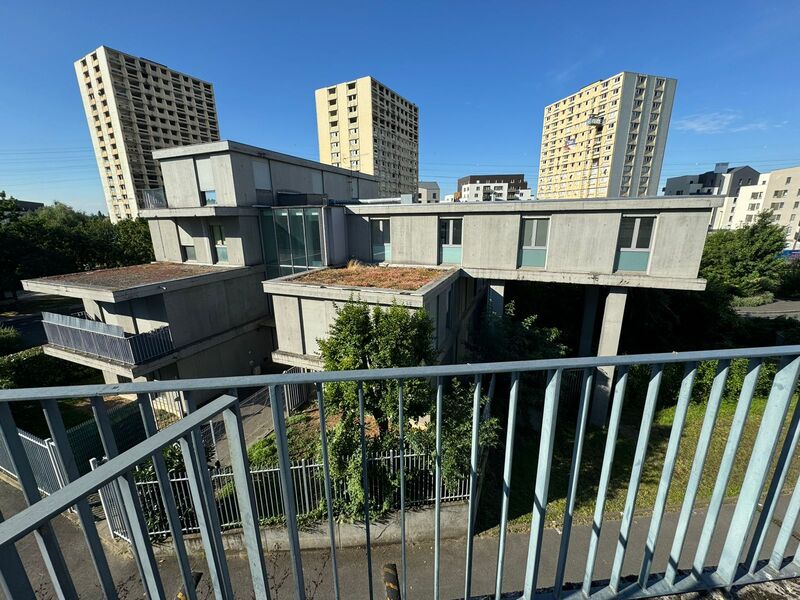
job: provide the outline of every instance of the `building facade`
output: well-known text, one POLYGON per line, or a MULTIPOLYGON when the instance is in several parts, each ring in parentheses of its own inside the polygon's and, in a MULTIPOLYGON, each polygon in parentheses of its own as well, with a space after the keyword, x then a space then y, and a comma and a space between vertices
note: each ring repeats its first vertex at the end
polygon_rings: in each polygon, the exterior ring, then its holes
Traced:
POLYGON ((714 170, 701 173, 668 178, 662 191, 669 196, 694 195, 719 195, 725 197, 723 205, 714 209, 711 218, 710 226, 711 230, 730 228, 733 221, 733 214, 739 200, 740 189, 744 186, 754 185, 758 183, 760 173, 749 166, 729 167, 727 163, 716 163, 714 170))
POLYGON ((531 192, 523 174, 496 174, 494 175, 471 175, 460 178, 457 183, 457 200, 462 202, 483 201, 500 201, 531 200, 531 192))
POLYGON ((417 202, 422 203, 436 203, 442 201, 440 186, 435 182, 419 182, 418 187, 417 202))
POLYGON ((315 95, 320 162, 376 176, 379 182, 379 196, 384 198, 407 193, 418 194, 419 152, 419 110, 417 106, 370 76, 316 90, 315 95))
POLYGON ((800 229, 800 166, 760 174, 757 184, 742 187, 739 191, 739 200, 724 228, 735 228, 748 225, 754 221, 760 212, 771 211, 774 221, 785 228, 787 248, 795 248, 800 229))
POLYGON ((571 95, 545 107, 541 147, 537 197, 541 199, 572 198, 656 196, 657 192, 677 81, 666 77, 629 72, 623 72, 606 79, 590 84, 571 95))
POLYGON ((145 201, 146 190, 162 187, 162 179, 152 152, 157 149, 219 140, 219 128, 213 87, 210 83, 168 68, 158 63, 101 46, 74 63, 84 107, 110 218, 114 223, 120 219, 138 217, 139 204, 145 201))

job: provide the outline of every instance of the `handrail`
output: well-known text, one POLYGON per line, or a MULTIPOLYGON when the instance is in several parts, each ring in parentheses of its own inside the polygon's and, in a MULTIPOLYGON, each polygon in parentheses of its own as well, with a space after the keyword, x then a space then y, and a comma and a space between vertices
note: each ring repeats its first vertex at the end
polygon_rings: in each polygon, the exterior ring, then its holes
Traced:
POLYGON ((629 366, 639 364, 663 364, 710 360, 724 360, 740 358, 774 358, 800 354, 800 344, 768 347, 610 356, 548 359, 413 367, 357 370, 201 378, 181 380, 179 385, 170 380, 113 384, 95 384, 82 386, 52 387, 0 390, 0 402, 13 401, 24 401, 124 394, 155 393, 173 391, 178 387, 184 391, 195 391, 276 385, 290 385, 341 382, 356 380, 373 381, 392 379, 467 376, 501 373, 541 371, 556 369, 577 369, 608 366, 629 366))

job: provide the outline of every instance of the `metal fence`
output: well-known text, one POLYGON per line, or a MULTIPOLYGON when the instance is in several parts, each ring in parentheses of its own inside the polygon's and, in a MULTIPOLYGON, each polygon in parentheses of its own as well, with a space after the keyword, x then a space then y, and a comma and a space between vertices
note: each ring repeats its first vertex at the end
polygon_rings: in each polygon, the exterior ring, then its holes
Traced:
MULTIPOLYGON (((311 460, 304 460, 291 463, 291 478, 297 504, 296 511, 297 515, 307 515, 324 509, 325 497, 324 464, 311 460)), ((396 480, 400 469, 401 453, 392 451, 369 458, 369 495, 373 508, 382 505, 386 499, 390 508, 398 508, 400 501, 400 489, 390 483, 396 480)), ((407 506, 422 506, 431 504, 436 500, 433 462, 428 454, 408 452, 403 457, 406 477, 405 500, 407 506)), ((250 470, 257 517, 262 522, 277 522, 285 517, 281 488, 280 468, 250 470)), ((233 471, 229 469, 210 469, 210 478, 220 525, 223 529, 241 528, 241 515, 237 501, 233 471)), ((140 504, 147 521, 149 534, 153 537, 169 536, 170 532, 157 480, 135 481, 140 504)), ((200 527, 191 497, 189 477, 185 472, 170 472, 169 477, 171 490, 177 506, 183 533, 197 533, 200 527)), ((111 534, 130 542, 131 538, 122 518, 123 506, 116 486, 110 483, 99 491, 111 534)), ((468 499, 470 478, 466 476, 451 485, 442 484, 441 499, 446 502, 468 499)), ((332 480, 333 500, 349 500, 345 480, 332 480)), ((95 460, 93 468, 100 466, 95 460)))
POLYGON ((174 350, 169 325, 151 331, 132 335, 127 335, 121 327, 87 319, 47 312, 42 312, 42 320, 48 343, 58 347, 98 357, 117 361, 127 365, 136 365, 164 355, 174 350))
MULTIPOLYGON (((210 584, 215 598, 234 598, 213 481, 207 468, 199 426, 222 414, 231 458, 231 474, 254 598, 269 598, 269 581, 259 526, 259 507, 254 483, 250 476, 237 397, 225 394, 196 409, 190 404, 187 416, 158 432, 149 401, 141 402, 144 425, 150 438, 119 454, 102 397, 110 393, 146 394, 170 391, 192 392, 269 386, 291 569, 289 585, 299 600, 305 599, 306 591, 297 516, 304 504, 293 483, 294 471, 289 461, 283 385, 315 384, 318 398, 324 495, 330 541, 331 582, 335 597, 371 597, 374 592, 370 502, 365 502, 365 577, 339 578, 333 506, 334 488, 328 463, 324 383, 358 382, 363 492, 369 498, 371 483, 366 455, 364 381, 398 380, 399 453, 404 454, 404 380, 425 378, 435 382, 434 516, 431 589, 414 592, 439 600, 442 578, 463 577, 463 597, 472 597, 479 420, 482 388, 491 374, 509 379, 502 485, 497 503, 500 519, 497 561, 494 571, 495 597, 592 599, 653 597, 800 576, 796 543, 791 538, 800 514, 800 483, 789 471, 800 440, 800 408, 794 396, 800 370, 800 345, 764 348, 334 372, 309 373, 23 390, 0 390, 0 429, 29 508, 0 522, 0 582, 12 598, 34 598, 33 590, 14 544, 29 534, 35 535, 57 597, 78 597, 73 579, 52 528, 51 519, 75 504, 103 595, 116 598, 116 589, 86 498, 111 482, 117 484, 143 586, 149 599, 167 597, 132 473, 139 464, 151 458, 182 581, 194 596, 194 581, 184 542, 179 509, 161 452, 178 441, 187 473, 188 492, 195 510, 210 584), (461 575, 451 565, 441 571, 442 434, 445 388, 454 377, 473 378, 477 382, 471 408, 469 518, 465 519, 465 565, 461 575), (20 401, 41 401, 47 413, 59 463, 65 466, 68 486, 42 499, 8 405, 20 401), (98 426, 109 460, 85 476, 78 477, 54 399, 91 396, 98 426), (535 471, 521 481, 511 479, 522 374, 545 373, 538 451, 518 458, 535 464, 535 471), (674 411, 649 518, 638 522, 644 543, 632 536, 638 496, 660 393, 668 391, 674 411), (550 561, 542 561, 544 530, 556 444, 563 445, 555 427, 563 420, 575 425, 563 520, 557 550, 549 545, 550 561), (616 368, 598 482, 586 482, 584 448, 595 371, 599 366, 616 368), (717 419, 733 359, 746 359, 746 370, 737 389, 734 414, 720 463, 711 467, 713 488, 708 505, 692 519, 717 419), (520 562, 505 564, 510 497, 520 487, 533 490, 528 547, 522 590, 512 590, 503 579, 509 569, 522 569, 520 562), (704 414, 686 479, 680 486, 680 511, 673 527, 662 527, 690 402, 699 402, 704 414), (575 417, 561 407, 560 386, 564 370, 582 369, 582 389, 575 417), (581 495, 596 498, 588 539, 573 535, 572 525, 579 486, 585 487, 581 495), (618 439, 623 433, 636 439, 624 480, 612 478, 618 439), (741 488, 725 518, 720 518, 731 474, 737 460, 743 469, 741 488), (701 361, 714 361, 713 384, 701 387, 703 399, 693 393, 701 361), (767 389, 751 436, 742 436, 756 390, 767 389), (607 517, 605 510, 610 485, 622 490, 625 505, 620 514, 607 517), (567 555, 585 565, 577 581, 566 584, 567 555), (609 568, 599 569, 600 536, 607 535, 609 568), (680 372, 677 386, 663 384, 666 367, 675 364, 680 372), (649 371, 640 397, 631 396, 643 370, 649 371), (544 565, 555 564, 555 576, 545 582, 544 565), (668 557, 656 559, 659 544, 668 548, 668 557), (718 553, 710 552, 712 538, 721 541, 718 553), (699 537, 697 544, 686 544, 690 533, 699 537), (741 447, 745 452, 744 460, 736 456, 741 447), (779 500, 789 500, 778 512, 779 500)), ((399 512, 401 595, 407 599, 405 461, 401 460, 399 512)), ((521 390, 525 401, 534 390, 521 390)))
MULTIPOLYGON (((19 435, 21 443, 31 467, 38 489, 43 495, 48 495, 63 487, 64 483, 63 474, 59 470, 55 456, 55 449, 51 439, 42 439, 30 433, 20 430, 19 435)), ((10 455, 4 441, 0 437, 0 469, 16 480, 17 475, 10 455)))

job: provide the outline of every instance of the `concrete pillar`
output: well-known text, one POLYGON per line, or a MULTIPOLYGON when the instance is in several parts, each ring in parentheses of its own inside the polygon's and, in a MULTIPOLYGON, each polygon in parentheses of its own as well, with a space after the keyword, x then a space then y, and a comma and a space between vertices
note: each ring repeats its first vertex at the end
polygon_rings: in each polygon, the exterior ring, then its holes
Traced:
POLYGON ((489 311, 493 312, 499 315, 502 315, 504 310, 504 295, 505 285, 502 280, 494 280, 489 283, 487 294, 487 304, 489 311))
MULTIPOLYGON (((619 343, 627 296, 627 289, 615 287, 610 289, 606 297, 597 356, 615 356, 618 351, 619 343)), ((592 423, 598 425, 605 424, 608 414, 608 407, 614 375, 614 367, 599 367, 595 374, 595 389, 590 418, 592 423)))
POLYGON ((578 355, 584 357, 592 355, 592 351, 595 323, 599 294, 599 286, 585 286, 585 297, 578 355))

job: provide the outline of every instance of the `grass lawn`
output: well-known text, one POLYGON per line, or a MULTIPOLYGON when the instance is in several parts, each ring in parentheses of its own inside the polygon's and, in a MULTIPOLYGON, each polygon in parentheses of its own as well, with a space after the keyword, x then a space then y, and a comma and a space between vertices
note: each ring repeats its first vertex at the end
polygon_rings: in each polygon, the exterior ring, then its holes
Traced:
MULTIPOLYGON (((529 531, 540 435, 521 423, 518 417, 509 508, 509 530, 521 532, 529 531)), ((640 413, 629 414, 624 409, 605 507, 606 518, 617 519, 624 507, 637 438, 640 413)), ((636 514, 646 514, 652 511, 662 471, 664 458, 674 416, 674 406, 657 410, 636 504, 636 514)), ((590 427, 584 443, 574 523, 590 523, 593 515, 606 438, 604 429, 590 427)), ((557 431, 546 519, 550 526, 561 526, 566 503, 566 496, 574 439, 574 418, 569 414, 562 420, 571 422, 557 431)), ((689 407, 667 502, 667 511, 679 511, 682 503, 706 409, 705 403, 692 403, 689 407)), ((711 496, 736 406, 735 402, 723 402, 719 411, 696 500, 695 507, 707 504, 711 496)), ((495 534, 499 523, 503 462, 503 448, 491 452, 487 465, 478 518, 478 530, 495 534)), ((766 402, 766 398, 754 398, 728 484, 726 498, 736 497, 740 490, 766 402)), ((800 466, 800 460, 794 457, 787 482, 796 482, 800 466)), ((784 428, 780 443, 786 438, 784 428)), ((793 408, 797 401, 796 396, 791 403, 793 408)))
POLYGON ((28 314, 39 313, 43 311, 47 311, 56 312, 64 310, 73 309, 78 310, 82 308, 82 302, 78 299, 51 295, 42 294, 29 297, 27 297, 16 302, 10 301, 3 302, 0 306, 0 318, 8 318, 28 314))

